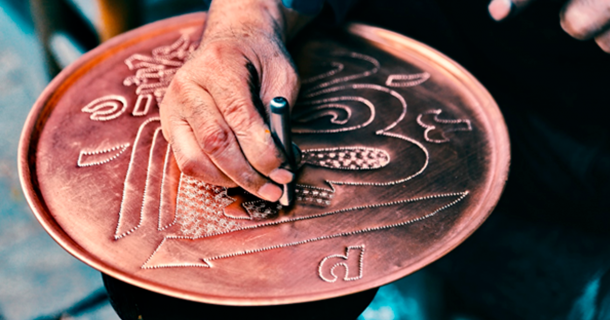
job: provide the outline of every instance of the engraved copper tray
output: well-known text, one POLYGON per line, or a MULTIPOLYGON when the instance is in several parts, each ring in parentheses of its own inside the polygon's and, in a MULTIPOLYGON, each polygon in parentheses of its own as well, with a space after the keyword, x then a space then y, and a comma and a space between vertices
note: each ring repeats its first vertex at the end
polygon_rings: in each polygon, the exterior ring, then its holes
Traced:
POLYGON ((196 46, 206 14, 198 13, 157 22, 114 38, 82 57, 53 80, 35 104, 25 125, 20 144, 19 169, 26 198, 41 224, 63 248, 92 267, 121 280, 157 292, 189 300, 228 305, 262 305, 296 303, 344 295, 387 284, 426 266, 456 247, 481 225, 497 203, 507 176, 509 161, 509 141, 503 118, 492 97, 476 79, 456 63, 427 46, 393 32, 355 23, 340 31, 312 31, 291 48, 303 80, 301 97, 293 112, 294 140, 305 153, 299 173, 295 207, 288 209, 258 200, 240 190, 209 185, 180 173, 170 148, 161 133, 157 107, 173 74, 196 46))

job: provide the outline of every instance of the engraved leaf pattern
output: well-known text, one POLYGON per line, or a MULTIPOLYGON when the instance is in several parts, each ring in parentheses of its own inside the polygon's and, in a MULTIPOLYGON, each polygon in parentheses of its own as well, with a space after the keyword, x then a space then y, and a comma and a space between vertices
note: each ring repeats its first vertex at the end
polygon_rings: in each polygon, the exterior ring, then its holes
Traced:
POLYGON ((307 150, 303 151, 303 162, 316 166, 342 170, 369 170, 382 168, 390 162, 390 157, 388 153, 382 149, 358 147, 338 147, 340 148, 317 149, 307 150))

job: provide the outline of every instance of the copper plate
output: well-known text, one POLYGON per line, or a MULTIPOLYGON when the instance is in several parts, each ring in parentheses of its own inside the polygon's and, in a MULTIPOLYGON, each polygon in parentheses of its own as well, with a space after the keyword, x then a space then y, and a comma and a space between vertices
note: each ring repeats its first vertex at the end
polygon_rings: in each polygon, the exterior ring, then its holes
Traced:
POLYGON ((211 186, 179 172, 171 150, 160 131, 157 106, 171 77, 199 40, 205 14, 198 13, 160 21, 114 38, 81 58, 55 78, 37 101, 25 125, 20 144, 19 170, 27 200, 42 225, 62 247, 89 265, 116 278, 150 290, 185 299, 227 305, 265 305, 304 302, 353 293, 389 283, 422 268, 452 250, 482 224, 497 202, 508 174, 509 142, 504 121, 494 100, 478 81, 453 61, 425 45, 390 31, 354 23, 341 31, 310 31, 291 49, 304 82, 300 101, 293 111, 294 141, 305 151, 298 179, 296 206, 288 209, 258 200, 240 190, 211 186))

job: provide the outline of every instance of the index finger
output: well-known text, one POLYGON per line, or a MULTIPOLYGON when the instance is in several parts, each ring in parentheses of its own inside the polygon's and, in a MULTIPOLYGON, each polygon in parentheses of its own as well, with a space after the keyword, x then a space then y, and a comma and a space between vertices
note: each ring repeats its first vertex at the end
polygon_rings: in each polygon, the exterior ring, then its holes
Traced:
POLYGON ((205 81, 207 89, 238 142, 240 147, 249 163, 259 172, 267 177, 286 160, 283 154, 275 143, 268 126, 258 110, 265 108, 260 105, 257 109, 254 100, 261 104, 257 83, 251 83, 258 81, 257 75, 251 76, 250 70, 247 65, 252 63, 242 55, 224 55, 222 59, 207 59, 221 65, 216 66, 214 70, 223 70, 222 76, 215 75, 213 79, 211 74, 205 81), (230 65, 222 61, 232 61, 230 65))
POLYGON ((277 201, 282 193, 281 189, 252 168, 244 156, 237 142, 231 129, 223 119, 212 98, 202 87, 192 86, 189 90, 183 93, 182 98, 185 103, 189 105, 190 114, 186 118, 201 149, 220 171, 240 186, 251 193, 270 201, 277 201))

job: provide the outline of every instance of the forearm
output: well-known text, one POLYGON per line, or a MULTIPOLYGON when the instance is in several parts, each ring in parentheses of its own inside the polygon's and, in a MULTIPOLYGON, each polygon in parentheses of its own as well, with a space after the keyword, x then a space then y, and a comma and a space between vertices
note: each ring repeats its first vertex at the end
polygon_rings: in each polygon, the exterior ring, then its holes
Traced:
POLYGON ((263 36, 280 40, 284 43, 298 33, 314 16, 309 16, 300 14, 294 10, 288 9, 283 5, 281 0, 243 0, 239 1, 231 0, 214 0, 210 6, 208 19, 206 23, 206 28, 203 38, 207 41, 211 41, 218 38, 233 37, 237 34, 244 37, 250 37, 263 36))

